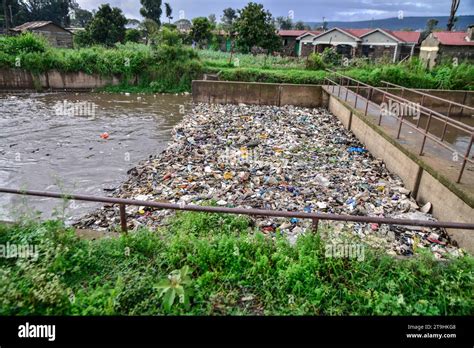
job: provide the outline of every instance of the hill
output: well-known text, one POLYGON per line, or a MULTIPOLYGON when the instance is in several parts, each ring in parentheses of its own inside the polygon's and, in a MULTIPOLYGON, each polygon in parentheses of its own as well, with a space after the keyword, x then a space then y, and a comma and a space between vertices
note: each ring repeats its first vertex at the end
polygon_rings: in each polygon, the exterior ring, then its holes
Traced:
MULTIPOLYGON (((428 17, 404 17, 403 19, 393 18, 349 22, 339 21, 328 21, 328 28, 336 27, 357 29, 368 28, 383 28, 391 30, 400 30, 408 28, 415 30, 421 30, 425 29, 427 21, 432 18, 437 19, 439 22, 437 27, 446 31, 447 20, 448 22, 448 16, 430 16, 428 17)), ((470 15, 466 16, 459 16, 456 25, 456 30, 466 30, 467 26, 474 23, 474 15, 470 15)), ((322 22, 307 22, 311 27, 320 26, 322 22)))

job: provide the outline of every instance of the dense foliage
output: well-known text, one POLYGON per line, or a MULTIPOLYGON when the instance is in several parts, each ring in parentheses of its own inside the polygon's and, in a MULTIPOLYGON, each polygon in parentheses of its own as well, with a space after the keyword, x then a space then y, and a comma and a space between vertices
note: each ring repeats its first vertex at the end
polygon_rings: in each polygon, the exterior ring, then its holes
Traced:
POLYGON ((197 213, 183 213, 171 220, 168 228, 152 232, 143 230, 119 237, 91 241, 79 239, 72 230, 66 228, 59 222, 34 223, 12 226, 0 225, 0 244, 36 245, 39 258, 0 258, 0 315, 157 315, 164 314, 219 315, 474 315, 472 287, 474 279, 474 260, 468 256, 440 263, 427 254, 420 254, 409 260, 398 260, 366 248, 364 261, 357 258, 333 258, 326 255, 324 241, 317 235, 309 233, 299 238, 295 246, 290 246, 284 237, 279 237, 274 241, 250 229, 247 219, 225 215, 197 213), (183 294, 184 301, 177 301, 179 294, 183 294), (168 275, 174 279, 173 284, 168 281, 168 275))

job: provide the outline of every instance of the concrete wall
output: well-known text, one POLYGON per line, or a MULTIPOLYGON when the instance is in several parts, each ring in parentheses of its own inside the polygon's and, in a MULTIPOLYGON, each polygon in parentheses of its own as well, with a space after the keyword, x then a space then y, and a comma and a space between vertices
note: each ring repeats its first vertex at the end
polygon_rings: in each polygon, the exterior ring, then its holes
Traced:
MULTIPOLYGON (((400 176, 407 188, 411 190, 415 199, 421 204, 432 202, 434 216, 443 221, 450 221, 474 223, 473 201, 455 190, 448 180, 435 171, 414 154, 410 152, 394 140, 360 112, 333 96, 325 92, 320 86, 253 83, 210 81, 193 81, 193 102, 216 103, 238 103, 272 105, 282 105, 291 104, 296 106, 313 107, 327 106, 334 115, 339 118, 345 128, 350 129, 355 135, 374 156, 383 160, 389 171, 400 176)), ((462 247, 474 254, 474 232, 465 230, 448 230, 449 235, 462 247)), ((460 94, 465 92, 453 92, 460 94)))
MULTIPOLYGON (((421 89, 422 92, 468 106, 474 107, 474 91, 450 90, 421 89)), ((425 97, 423 101, 423 105, 435 111, 445 114, 447 113, 449 107, 447 103, 433 98, 425 97)), ((457 106, 453 106, 449 114, 453 116, 472 117, 473 111, 467 110, 457 106)), ((418 103, 422 103, 422 95, 406 90, 403 93, 403 97, 413 102, 418 103)), ((373 90, 373 92, 371 100, 375 103, 380 104, 382 101, 382 93, 373 90)), ((388 88, 387 91, 395 95, 401 96, 403 91, 399 88, 388 88)), ((355 91, 355 87, 351 89, 355 91)), ((359 88, 362 90, 365 88, 359 88)))
MULTIPOLYGON (((473 205, 472 200, 466 200, 442 183, 450 181, 446 178, 438 179, 431 174, 434 173, 439 177, 442 176, 417 157, 388 136, 379 127, 375 125, 359 111, 333 96, 323 92, 323 100, 328 100, 328 108, 342 123, 346 128, 350 129, 369 151, 374 156, 383 160, 389 171, 400 176, 407 188, 414 192, 414 198, 421 204, 431 202, 433 207, 432 214, 440 220, 470 223, 474 223, 473 205)), ((474 231, 449 229, 448 234, 463 248, 474 254, 474 231)))
POLYGON ((274 105, 278 106, 287 105, 295 105, 305 107, 319 107, 322 103, 322 87, 315 85, 302 85, 280 84, 257 83, 218 81, 193 81, 192 86, 192 93, 194 102, 230 104, 236 104, 240 103, 260 105, 274 105))
POLYGON ((27 71, 20 69, 0 69, 0 90, 39 90, 43 89, 52 90, 88 90, 101 87, 108 85, 117 85, 121 81, 119 77, 113 77, 107 78, 96 74, 92 75, 86 74, 82 72, 72 73, 64 73, 54 70, 39 74, 33 74, 27 71))

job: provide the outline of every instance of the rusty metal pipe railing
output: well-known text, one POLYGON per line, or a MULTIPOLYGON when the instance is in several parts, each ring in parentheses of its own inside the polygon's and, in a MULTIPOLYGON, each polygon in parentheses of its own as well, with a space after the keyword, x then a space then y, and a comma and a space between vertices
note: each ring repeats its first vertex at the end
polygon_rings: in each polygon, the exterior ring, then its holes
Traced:
MULTIPOLYGON (((454 105, 460 107, 462 108, 460 109, 468 109, 472 111, 474 111, 474 107, 472 107, 456 102, 449 100, 423 92, 417 89, 409 88, 405 87, 389 82, 382 80, 381 83, 383 83, 387 85, 387 89, 389 85, 390 86, 402 89, 402 93, 405 90, 412 92, 419 95, 441 101, 450 105, 450 106, 454 105)), ((467 94, 465 94, 464 99, 466 95, 467 94)))
MULTIPOLYGON (((452 119, 428 108, 419 105, 420 113, 415 127, 411 122, 410 122, 403 119, 403 117, 395 116, 390 113, 386 114, 391 117, 397 118, 400 123, 397 138, 399 138, 402 124, 406 125, 413 129, 418 133, 420 133, 423 137, 421 148, 419 154, 423 155, 424 146, 427 138, 442 146, 453 153, 458 153, 457 149, 449 145, 444 142, 444 136, 448 125, 466 133, 472 139, 474 135, 474 127, 471 127, 461 122, 452 119), (432 119, 443 121, 445 125, 441 138, 438 137, 429 133, 429 127, 432 119), (428 118, 427 126, 423 129, 419 129, 421 118, 422 115, 428 118)), ((346 76, 334 71, 328 70, 336 75, 342 82, 343 77, 349 81, 353 81, 357 83, 357 89, 359 89, 361 84, 369 89, 369 94, 375 90, 382 93, 382 103, 387 99, 402 103, 411 102, 405 99, 359 81, 346 76)), ((474 163, 474 161, 469 158, 472 145, 472 140, 465 151, 465 152, 458 177, 456 182, 460 183, 467 162, 474 163)), ((369 103, 377 107, 381 106, 373 102, 368 98, 366 98, 365 115, 367 114, 369 103)), ((342 83, 339 84, 325 76, 325 80, 332 84, 338 85, 338 96, 342 87, 342 83)), ((380 113, 377 124, 380 126, 382 121, 382 113, 380 113)), ((349 88, 349 84, 343 88, 346 88, 346 95, 349 88)))
POLYGON ((313 213, 286 211, 256 209, 234 208, 217 207, 193 205, 186 205, 146 201, 107 197, 100 197, 87 195, 67 194, 30 190, 23 190, 4 188, 0 188, 1 193, 24 195, 84 201, 115 204, 119 204, 121 214, 121 224, 123 231, 127 230, 125 209, 125 205, 142 206, 153 208, 175 210, 233 214, 255 216, 266 216, 288 218, 310 219, 314 229, 317 229, 320 220, 324 220, 366 223, 388 224, 393 225, 430 227, 437 228, 448 228, 474 230, 474 223, 469 223, 447 222, 387 218, 363 216, 344 215, 321 213, 313 213))

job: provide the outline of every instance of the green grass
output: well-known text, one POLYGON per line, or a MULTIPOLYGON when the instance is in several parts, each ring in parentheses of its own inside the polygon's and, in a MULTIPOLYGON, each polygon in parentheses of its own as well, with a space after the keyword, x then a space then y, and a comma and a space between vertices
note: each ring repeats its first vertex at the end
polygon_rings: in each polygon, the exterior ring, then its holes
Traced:
POLYGON ((290 246, 282 236, 272 240, 252 230, 245 218, 226 215, 198 213, 179 213, 166 228, 153 232, 142 230, 125 236, 94 241, 81 240, 70 230, 57 221, 10 226, 0 225, 0 244, 36 244, 40 250, 39 259, 0 259, 0 315, 148 315, 174 314, 179 315, 472 315, 474 306, 472 294, 474 275, 474 260, 468 256, 446 262, 438 262, 423 253, 409 260, 397 260, 367 248, 364 261, 356 259, 325 257, 325 245, 319 236, 309 233, 298 239, 296 246, 290 246), (186 266, 191 269, 191 283, 185 285, 185 292, 191 295, 191 302, 188 308, 175 301, 170 311, 165 310, 157 285, 173 271, 186 266))

